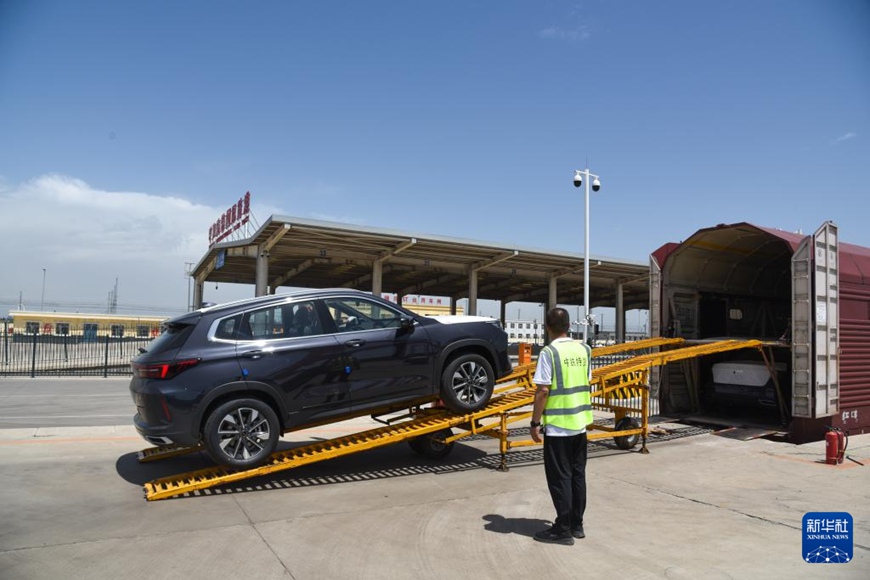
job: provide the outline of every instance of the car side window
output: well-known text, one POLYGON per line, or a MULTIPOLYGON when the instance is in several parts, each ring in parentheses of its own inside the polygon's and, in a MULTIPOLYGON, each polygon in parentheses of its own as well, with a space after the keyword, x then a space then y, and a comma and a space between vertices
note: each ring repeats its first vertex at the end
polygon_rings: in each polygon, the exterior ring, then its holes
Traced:
POLYGON ((394 327, 398 328, 400 326, 402 314, 398 311, 392 309, 373 301, 356 298, 336 298, 326 300, 327 309, 334 322, 338 332, 346 332, 394 327))
POLYGON ((313 301, 277 305, 245 313, 238 336, 240 340, 267 340, 317 335, 323 332, 313 301))
POLYGON ((283 336, 283 330, 284 320, 281 306, 273 306, 245 313, 241 328, 240 339, 264 340, 268 339, 279 338, 283 336))
POLYGON ((285 317, 287 321, 284 331, 285 336, 306 336, 319 335, 323 333, 318 314, 314 303, 309 301, 289 305, 288 309, 284 311, 285 317))
POLYGON ((238 315, 228 318, 220 320, 215 331, 215 338, 230 340, 234 339, 239 327, 242 316, 243 315, 239 314, 238 315))

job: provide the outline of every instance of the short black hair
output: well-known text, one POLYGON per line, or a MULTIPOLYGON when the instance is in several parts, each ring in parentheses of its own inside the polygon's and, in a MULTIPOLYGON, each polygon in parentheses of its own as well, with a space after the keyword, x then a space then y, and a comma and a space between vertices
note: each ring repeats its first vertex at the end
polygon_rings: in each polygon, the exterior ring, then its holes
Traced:
POLYGON ((559 307, 550 309, 546 316, 545 324, 550 331, 559 334, 566 334, 570 327, 570 318, 566 309, 559 307))

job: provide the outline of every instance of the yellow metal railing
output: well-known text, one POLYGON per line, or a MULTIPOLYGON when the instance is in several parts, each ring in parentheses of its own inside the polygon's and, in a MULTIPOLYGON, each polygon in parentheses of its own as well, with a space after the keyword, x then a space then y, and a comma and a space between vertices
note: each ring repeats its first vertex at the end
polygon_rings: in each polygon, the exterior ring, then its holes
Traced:
MULTIPOLYGON (((444 439, 445 445, 477 433, 499 439, 501 458, 500 469, 506 470, 506 454, 509 449, 538 444, 530 440, 510 440, 509 424, 531 418, 531 406, 534 399, 534 363, 527 363, 514 368, 511 373, 497 381, 492 399, 486 407, 473 413, 458 415, 438 407, 414 408, 398 422, 358 433, 302 446, 272 454, 266 464, 252 469, 239 470, 223 467, 213 467, 153 480, 143 486, 146 499, 152 501, 265 475, 333 458, 429 435, 442 430, 458 428, 461 432, 444 439)), ((588 439, 614 438, 618 447, 625 449, 633 447, 639 437, 642 441, 642 452, 646 452, 649 412, 649 372, 652 367, 714 353, 747 348, 761 348, 762 342, 755 340, 745 341, 729 340, 641 355, 594 369, 592 375, 592 395, 594 410, 613 413, 613 425, 597 422, 589 427, 588 439), (640 397, 640 409, 624 402, 640 397)), ((682 344, 682 339, 652 339, 593 350, 593 356, 627 352, 661 346, 682 344)), ((139 461, 143 463, 201 450, 201 447, 182 448, 175 446, 149 448, 139 453, 139 461)))

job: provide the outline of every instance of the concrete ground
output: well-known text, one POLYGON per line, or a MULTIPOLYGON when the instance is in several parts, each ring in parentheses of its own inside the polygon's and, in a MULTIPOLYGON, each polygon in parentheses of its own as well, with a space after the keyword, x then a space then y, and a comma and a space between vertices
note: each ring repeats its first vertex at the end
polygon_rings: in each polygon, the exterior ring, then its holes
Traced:
MULTIPOLYGON (((292 470, 197 496, 145 502, 140 485, 154 478, 210 465, 202 454, 139 465, 134 452, 147 446, 129 426, 0 428, 0 579, 62 579, 351 578, 638 578, 697 579, 870 578, 870 434, 850 438, 849 455, 856 460, 837 466, 824 465, 824 442, 798 446, 765 440, 738 441, 669 422, 655 425, 663 435, 649 445, 650 454, 620 451, 608 443, 591 447, 588 468, 589 502, 586 517, 587 538, 570 547, 533 542, 532 534, 548 525, 554 513, 545 485, 540 447, 511 451, 509 473, 497 472, 498 442, 482 438, 457 445, 450 457, 440 462, 423 459, 401 444, 292 470), (847 564, 807 564, 802 560, 801 521, 809 511, 847 511, 854 517, 854 560, 847 564)), ((294 435, 296 441, 330 437, 373 425, 370 419, 361 419, 294 435)))

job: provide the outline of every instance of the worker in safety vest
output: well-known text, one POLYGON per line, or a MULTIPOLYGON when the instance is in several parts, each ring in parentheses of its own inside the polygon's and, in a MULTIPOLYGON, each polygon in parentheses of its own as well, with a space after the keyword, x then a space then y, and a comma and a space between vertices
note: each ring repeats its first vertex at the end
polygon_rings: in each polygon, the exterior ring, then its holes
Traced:
POLYGON ((591 364, 591 350, 588 345, 568 337, 570 322, 567 310, 556 307, 547 312, 545 323, 550 342, 539 354, 534 379, 536 389, 531 425, 531 437, 540 444, 543 434, 545 472, 548 486, 557 514, 552 528, 534 534, 535 541, 572 545, 575 538, 584 538, 583 520, 586 504, 586 490, 585 471, 587 459, 587 426, 593 422, 590 394, 591 364))

